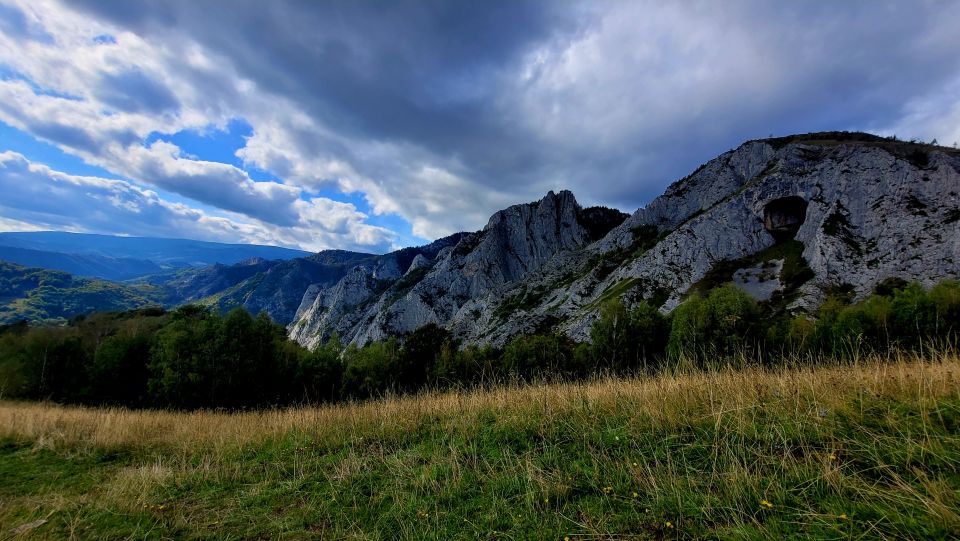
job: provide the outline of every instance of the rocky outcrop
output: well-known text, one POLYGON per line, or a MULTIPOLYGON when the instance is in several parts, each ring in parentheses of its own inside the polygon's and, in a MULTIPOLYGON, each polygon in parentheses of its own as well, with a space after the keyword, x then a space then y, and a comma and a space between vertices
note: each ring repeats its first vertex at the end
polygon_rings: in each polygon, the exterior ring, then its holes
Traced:
MULTIPOLYGON (((437 254, 429 267, 420 262, 401 279, 386 285, 381 293, 370 287, 359 287, 358 294, 367 295, 363 313, 345 317, 350 311, 341 304, 327 302, 326 297, 318 296, 312 305, 291 328, 291 337, 303 344, 313 345, 336 332, 344 340, 360 344, 398 334, 402 335, 428 323, 451 326, 463 334, 475 326, 476 317, 496 302, 497 292, 538 269, 557 253, 578 250, 595 239, 598 233, 623 220, 627 216, 608 209, 582 209, 570 191, 549 194, 538 202, 510 207, 494 214, 481 232, 458 236, 456 244, 449 243, 439 250, 421 249, 421 255, 431 252, 437 254)), ((344 287, 356 287, 357 278, 344 287)), ((357 273, 371 273, 368 269, 358 268, 357 273)))
POLYGON ((725 282, 735 283, 765 301, 793 311, 812 310, 831 288, 842 287, 863 297, 881 280, 893 276, 929 283, 960 275, 960 153, 946 148, 898 142, 864 134, 828 133, 748 142, 708 162, 629 217, 608 209, 581 209, 570 192, 551 193, 538 202, 510 207, 493 215, 482 232, 465 234, 427 250, 378 256, 393 261, 359 265, 334 285, 308 290, 289 335, 301 343, 312 347, 335 332, 345 341, 362 344, 411 331, 430 322, 447 327, 462 341, 500 345, 519 333, 557 330, 584 341, 603 301, 619 297, 629 304, 644 300, 670 312, 694 288, 701 290, 725 282))
MULTIPOLYGON (((676 193, 692 194, 683 186, 709 186, 710 193, 725 185, 726 196, 702 199, 707 205, 688 213, 675 227, 659 230, 656 244, 634 257, 625 258, 605 279, 592 281, 590 275, 573 284, 571 289, 591 292, 578 300, 558 306, 558 316, 567 322, 562 327, 576 338, 586 338, 593 314, 592 303, 613 290, 631 300, 650 299, 668 291, 662 306, 666 312, 679 304, 687 290, 719 265, 761 253, 784 240, 783 229, 769 227, 782 218, 784 228, 802 244, 802 256, 811 271, 811 280, 800 286, 789 308, 796 310, 816 307, 830 288, 844 285, 862 297, 884 278, 894 276, 928 283, 960 275, 960 233, 956 219, 950 219, 958 204, 960 156, 946 149, 922 149, 928 154, 922 166, 908 158, 915 150, 904 152, 902 144, 869 138, 865 141, 836 142, 799 140, 779 146, 763 141, 747 143, 735 151, 722 156, 687 180, 674 185, 664 196, 675 201, 654 201, 648 208, 639 210, 628 222, 664 226, 661 209, 671 206, 688 212, 695 207, 688 200, 676 199, 676 193), (769 205, 792 200, 793 216, 771 217, 769 205), (800 221, 800 200, 806 204, 800 221)), ((622 246, 636 240, 632 234, 622 230, 595 250, 599 257, 620 257, 607 246, 622 246)))

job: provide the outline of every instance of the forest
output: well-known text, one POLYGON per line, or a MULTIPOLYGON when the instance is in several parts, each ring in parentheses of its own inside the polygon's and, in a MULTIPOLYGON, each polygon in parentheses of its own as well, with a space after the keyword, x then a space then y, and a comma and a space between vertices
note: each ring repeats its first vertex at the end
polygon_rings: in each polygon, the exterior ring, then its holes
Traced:
POLYGON ((679 366, 701 370, 730 365, 805 363, 824 358, 841 360, 894 351, 955 350, 960 322, 960 281, 945 281, 928 289, 899 279, 887 279, 868 297, 854 303, 847 288, 833 290, 814 316, 792 316, 782 311, 775 313, 731 284, 691 296, 668 316, 644 301, 629 310, 617 298, 606 303, 592 328, 590 342, 578 343, 561 334, 519 336, 500 348, 458 344, 447 330, 431 323, 407 335, 360 347, 342 344, 336 335, 312 352, 287 339, 285 330, 263 314, 252 316, 241 308, 222 315, 202 306, 188 305, 169 311, 157 308, 76 317, 64 326, 34 326, 21 322, 0 327, 0 398, 42 400, 64 403, 150 408, 238 410, 352 400, 432 390, 496 385, 516 381, 575 381, 603 375, 653 374, 679 366))

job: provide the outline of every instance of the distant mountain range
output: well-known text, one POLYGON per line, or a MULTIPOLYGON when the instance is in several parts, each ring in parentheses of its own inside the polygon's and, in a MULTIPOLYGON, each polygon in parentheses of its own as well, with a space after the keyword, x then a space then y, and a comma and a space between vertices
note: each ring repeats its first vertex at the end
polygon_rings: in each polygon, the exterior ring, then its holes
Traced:
POLYGON ((311 255, 304 251, 272 246, 218 243, 180 239, 137 237, 122 237, 92 234, 59 232, 0 232, 0 259, 25 266, 60 270, 81 276, 115 280, 126 280, 175 268, 216 264, 230 265, 253 258, 284 260, 311 255))
POLYGON ((812 312, 831 290, 862 297, 885 278, 896 277, 928 283, 960 276, 960 152, 949 148, 898 141, 861 133, 831 132, 751 141, 717 157, 669 187, 664 194, 631 215, 600 207, 582 208, 570 191, 552 192, 538 202, 515 205, 494 214, 482 231, 452 235, 427 245, 379 255, 333 250, 313 254, 269 247, 49 233, 0 233, 0 247, 8 246, 6 254, 45 268, 69 268, 78 274, 128 279, 123 284, 77 279, 9 265, 4 268, 8 285, 0 281, 0 320, 61 318, 90 309, 119 309, 157 304, 205 303, 223 312, 240 306, 288 325, 290 337, 311 348, 335 333, 345 341, 359 345, 391 336, 402 336, 429 322, 441 325, 465 342, 500 345, 520 333, 559 332, 584 341, 602 303, 619 298, 628 306, 644 301, 669 312, 690 294, 734 282, 774 311, 812 312), (104 303, 81 302, 97 291, 103 291, 104 303))

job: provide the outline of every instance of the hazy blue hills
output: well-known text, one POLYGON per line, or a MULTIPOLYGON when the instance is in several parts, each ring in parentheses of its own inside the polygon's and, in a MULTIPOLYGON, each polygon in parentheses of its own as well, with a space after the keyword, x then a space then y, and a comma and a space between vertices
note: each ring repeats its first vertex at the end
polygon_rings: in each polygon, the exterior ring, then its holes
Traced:
MULTIPOLYGON (((280 247, 248 244, 230 244, 180 239, 140 237, 123 237, 93 234, 58 232, 0 232, 0 247, 15 248, 60 254, 59 258, 67 260, 62 254, 105 257, 120 260, 132 270, 134 264, 128 260, 140 260, 154 264, 157 268, 138 274, 143 275, 167 268, 210 265, 218 263, 228 265, 255 258, 271 260, 284 260, 312 255, 310 252, 280 247)), ((95 258, 83 261, 73 268, 54 267, 48 264, 40 265, 49 268, 57 268, 78 274, 84 274, 99 267, 102 260, 95 258)), ((99 274, 88 275, 114 279, 120 278, 99 274)), ((1 255, 2 259, 10 259, 1 255)))
POLYGON ((330 250, 314 253, 269 246, 213 243, 178 239, 143 238, 51 232, 32 233, 0 233, 0 263, 3 273, 0 283, 0 323, 24 319, 32 321, 58 321, 95 311, 123 310, 158 305, 170 307, 193 302, 209 304, 222 311, 241 306, 254 313, 265 311, 279 321, 288 322, 297 310, 304 289, 316 283, 328 286, 340 279, 353 266, 375 260, 377 255, 341 250, 330 250))
POLYGON ((0 246, 0 260, 25 266, 42 268, 62 271, 77 275, 122 281, 163 271, 164 267, 152 261, 125 257, 114 257, 92 253, 87 254, 55 252, 8 246, 0 246))

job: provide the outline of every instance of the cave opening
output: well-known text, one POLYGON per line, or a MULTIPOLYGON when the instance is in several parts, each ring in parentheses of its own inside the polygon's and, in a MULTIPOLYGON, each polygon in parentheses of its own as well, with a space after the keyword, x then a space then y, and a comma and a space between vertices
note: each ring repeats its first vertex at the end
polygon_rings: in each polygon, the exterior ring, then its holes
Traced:
POLYGON ((799 196, 790 196, 772 200, 764 206, 764 227, 774 238, 778 242, 792 240, 805 220, 808 203, 805 199, 799 196))

